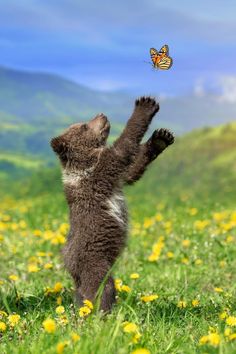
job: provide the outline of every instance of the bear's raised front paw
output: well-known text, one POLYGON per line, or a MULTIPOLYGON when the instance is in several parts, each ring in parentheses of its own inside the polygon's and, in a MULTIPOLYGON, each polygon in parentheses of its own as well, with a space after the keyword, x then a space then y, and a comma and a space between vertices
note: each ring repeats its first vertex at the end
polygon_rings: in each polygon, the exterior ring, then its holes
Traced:
POLYGON ((163 128, 155 130, 152 136, 152 141, 153 143, 157 143, 161 140, 164 141, 167 146, 173 144, 174 142, 174 136, 169 130, 165 128, 163 128))
POLYGON ((140 110, 142 110, 146 113, 151 114, 149 115, 154 116, 159 110, 159 104, 154 98, 148 97, 144 97, 144 96, 137 99, 136 99, 135 103, 135 107, 140 110))

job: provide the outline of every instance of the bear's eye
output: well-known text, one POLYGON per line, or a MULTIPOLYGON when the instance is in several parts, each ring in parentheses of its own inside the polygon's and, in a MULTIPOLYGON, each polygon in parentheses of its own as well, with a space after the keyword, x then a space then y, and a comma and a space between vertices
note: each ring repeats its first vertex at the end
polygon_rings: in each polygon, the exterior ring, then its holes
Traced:
POLYGON ((83 131, 83 132, 88 130, 88 125, 87 124, 83 124, 80 129, 83 131))

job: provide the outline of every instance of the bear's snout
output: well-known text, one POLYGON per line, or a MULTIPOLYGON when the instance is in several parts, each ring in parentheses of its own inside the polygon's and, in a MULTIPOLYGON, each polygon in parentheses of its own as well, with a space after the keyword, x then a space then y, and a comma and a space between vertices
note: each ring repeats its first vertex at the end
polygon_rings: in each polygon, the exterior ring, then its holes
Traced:
POLYGON ((108 133, 110 129, 110 124, 108 118, 102 113, 100 113, 88 123, 88 126, 92 129, 97 133, 101 133, 106 132, 108 133))

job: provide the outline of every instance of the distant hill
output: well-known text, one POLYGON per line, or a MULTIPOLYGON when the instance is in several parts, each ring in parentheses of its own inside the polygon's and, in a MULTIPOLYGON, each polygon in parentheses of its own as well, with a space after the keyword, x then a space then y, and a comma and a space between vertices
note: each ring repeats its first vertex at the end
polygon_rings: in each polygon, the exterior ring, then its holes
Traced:
POLYGON ((118 117, 125 117, 126 108, 131 106, 126 102, 130 99, 124 93, 106 93, 93 90, 55 75, 43 73, 26 72, 4 68, 0 68, 0 149, 6 151, 15 151, 30 154, 37 154, 44 155, 50 151, 48 142, 53 135, 68 125, 77 121, 89 119, 99 112, 105 112, 117 122, 113 124, 113 133, 116 133, 120 126, 118 117))
MULTIPOLYGON (((214 203, 219 200, 223 203, 235 198, 236 192, 236 122, 211 128, 206 128, 194 131, 180 138, 151 165, 143 178, 132 187, 127 187, 128 196, 133 200, 132 205, 136 205, 140 213, 148 215, 154 211, 158 200, 168 200, 168 203, 173 203, 173 207, 182 201, 188 203, 188 199, 197 201, 204 204, 204 200, 210 198, 214 203)), ((9 181, 13 188, 14 195, 25 193, 32 195, 41 195, 44 193, 51 193, 63 195, 62 191, 61 176, 59 169, 59 162, 55 168, 56 158, 53 165, 47 167, 43 166, 43 161, 21 157, 11 157, 11 165, 7 166, 10 174, 7 179, 2 176, 2 189, 1 193, 9 192, 9 181), (18 170, 19 181, 13 176, 18 170), (24 180, 20 179, 24 175, 24 180), (14 179, 14 183, 10 182, 14 179)))
POLYGON ((137 183, 134 188, 129 188, 129 193, 134 203, 144 215, 148 215, 155 207, 158 200, 166 200, 174 206, 182 202, 192 207, 196 206, 203 207, 206 200, 209 206, 209 199, 213 203, 219 203, 218 208, 225 207, 228 202, 235 203, 236 189, 236 121, 228 124, 193 131, 175 140, 177 141, 155 161, 146 173, 144 178, 137 183), (192 205, 193 201, 198 204, 192 205))
POLYGON ((4 121, 10 123, 23 123, 34 124, 40 126, 44 123, 48 125, 57 122, 57 125, 66 123, 80 119, 87 119, 102 110, 108 110, 109 113, 119 111, 122 116, 123 107, 120 105, 127 99, 127 95, 117 92, 113 93, 109 93, 93 90, 56 75, 44 73, 19 71, 0 67, 0 114, 4 121))
MULTIPOLYGON (((52 156, 48 143, 51 137, 56 134, 69 124, 78 121, 87 119, 102 111, 112 120, 112 134, 114 135, 118 133, 129 116, 133 106, 134 97, 123 92, 103 92, 91 89, 56 75, 45 73, 23 71, 0 67, 0 150, 8 152, 17 152, 29 155, 31 154, 50 157, 52 156)), ((201 126, 211 126, 236 119, 236 104, 227 104, 210 95, 200 97, 190 96, 161 99, 161 110, 153 125, 170 127, 177 135, 201 126)), ((142 94, 152 94, 158 97, 158 93, 143 92, 142 94)))

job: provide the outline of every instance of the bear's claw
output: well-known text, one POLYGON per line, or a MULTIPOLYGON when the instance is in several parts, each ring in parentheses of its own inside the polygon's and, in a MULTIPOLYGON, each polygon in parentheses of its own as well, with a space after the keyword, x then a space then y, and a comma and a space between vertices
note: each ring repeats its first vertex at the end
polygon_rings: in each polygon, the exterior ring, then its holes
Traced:
POLYGON ((152 136, 152 140, 157 142, 158 140, 162 140, 167 144, 165 145, 169 145, 173 144, 175 139, 173 134, 169 130, 165 128, 163 128, 155 130, 152 136))

